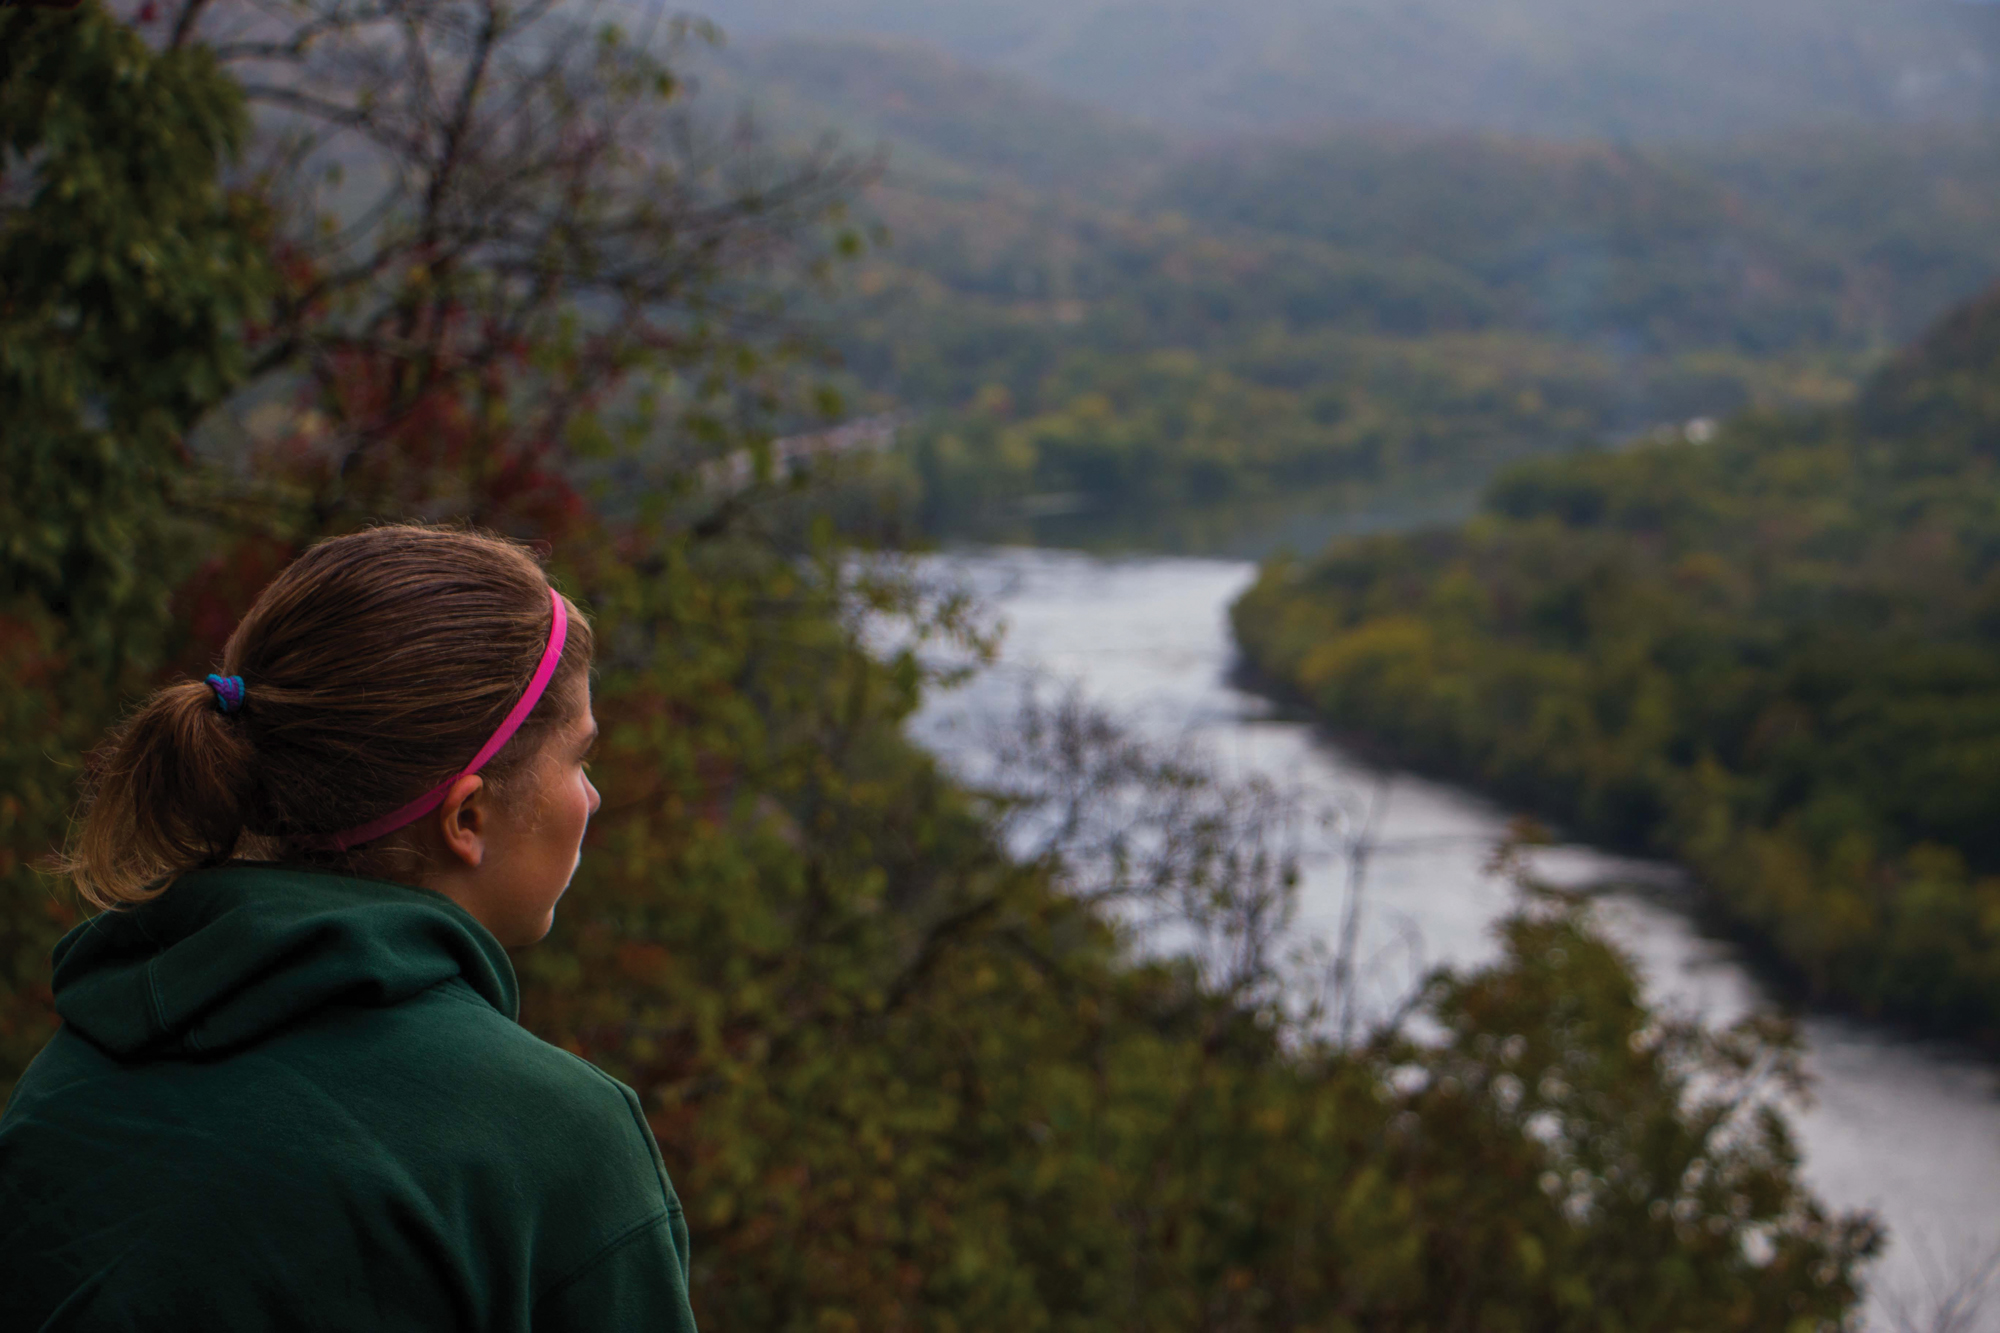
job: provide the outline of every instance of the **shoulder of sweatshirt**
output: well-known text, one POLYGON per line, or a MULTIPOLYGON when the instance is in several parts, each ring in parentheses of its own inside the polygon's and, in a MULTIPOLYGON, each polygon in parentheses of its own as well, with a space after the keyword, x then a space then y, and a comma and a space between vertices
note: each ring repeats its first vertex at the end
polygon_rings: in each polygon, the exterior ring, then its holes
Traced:
MULTIPOLYGON (((204 1255, 226 1251, 245 1273, 297 1277, 304 1252, 334 1265, 366 1237, 424 1235, 415 1256, 444 1256, 481 1300, 524 1312, 551 1291, 579 1301, 631 1282, 685 1291, 685 1224, 635 1094, 596 1067, 535 1037, 461 983, 445 982, 389 1006, 333 1003, 259 1041, 221 1055, 176 1054, 120 1060, 66 1028, 27 1072, 0 1126, 0 1196, 23 1206, 0 1209, 0 1236, 28 1253, 40 1219, 69 1215, 167 1292, 181 1271, 203 1271, 204 1255), (607 1255, 637 1256, 612 1271, 607 1255), (578 1274, 602 1272, 615 1276, 581 1283, 578 1274)), ((380 1290, 396 1286, 381 1255, 370 1249, 380 1290)), ((429 1291, 429 1279, 405 1275, 405 1287, 429 1291)))
POLYGON ((391 1006, 334 1003, 260 1041, 219 1057, 176 1055, 120 1061, 66 1028, 32 1065, 6 1112, 10 1137, 58 1135, 99 1122, 126 1151, 149 1160, 193 1163, 214 1156, 287 1164, 297 1178, 340 1180, 357 1189, 411 1188, 423 1193, 469 1191, 488 1200, 527 1199, 570 1232, 566 1239, 587 1246, 679 1209, 635 1093, 595 1066, 536 1037, 460 981, 451 979, 391 1006))
POLYGON ((629 1219, 681 1209, 636 1093, 585 1059, 540 1039, 489 1005, 463 983, 451 981, 398 1006, 398 1026, 409 1032, 402 1056, 436 1086, 436 1095, 453 1106, 457 1136, 472 1152, 490 1148, 488 1159, 529 1175, 546 1175, 552 1188, 584 1190, 598 1215, 623 1215, 629 1219))
POLYGON ((595 1215, 620 1215, 629 1222, 679 1209, 636 1093, 594 1065, 539 1038, 493 1008, 460 981, 446 982, 381 1014, 381 1028, 370 1043, 396 1067, 387 1092, 404 1077, 428 1085, 418 1104, 450 1109, 452 1145, 500 1169, 542 1179, 536 1183, 585 1195, 595 1215))

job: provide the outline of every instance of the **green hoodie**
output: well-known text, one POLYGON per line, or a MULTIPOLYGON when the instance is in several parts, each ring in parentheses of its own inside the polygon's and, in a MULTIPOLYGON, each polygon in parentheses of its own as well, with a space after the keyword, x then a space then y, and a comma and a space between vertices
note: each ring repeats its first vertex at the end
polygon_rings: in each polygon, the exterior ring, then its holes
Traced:
POLYGON ((633 1091, 517 1026, 517 981, 502 946, 462 908, 427 890, 288 867, 240 865, 186 875, 154 901, 82 924, 58 945, 53 986, 64 1027, 25 1072, 0 1120, 0 1331, 233 1330, 637 1330, 691 1333, 685 1220, 633 1091))

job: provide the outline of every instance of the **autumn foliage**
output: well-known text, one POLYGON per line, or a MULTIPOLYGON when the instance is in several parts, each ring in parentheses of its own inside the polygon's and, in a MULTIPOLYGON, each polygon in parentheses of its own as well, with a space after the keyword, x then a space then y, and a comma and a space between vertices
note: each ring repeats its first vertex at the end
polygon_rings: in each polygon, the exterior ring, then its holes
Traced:
MULTIPOLYGON (((916 656, 869 652, 854 626, 864 604, 950 640, 957 609, 853 552, 803 476, 720 496, 700 479, 703 458, 759 455, 784 400, 780 348, 726 311, 768 308, 734 284, 812 251, 839 211, 804 185, 730 195, 645 233, 639 204, 596 175, 581 194, 524 194, 568 249, 619 236, 632 287, 589 287, 610 269, 572 270, 479 217, 438 208, 431 237, 374 236, 379 266, 340 289, 353 255, 288 252, 298 197, 238 210, 214 186, 250 125, 239 88, 331 97, 318 69, 270 86, 203 54, 199 20, 144 40, 99 7, 68 15, 0 15, 1 131, 14 147, 49 149, 0 210, 0 391, 10 508, 50 524, 36 548, 7 533, 0 622, 0 1088, 51 1031, 46 949, 77 911, 35 864, 60 840, 87 748, 137 690, 173 670, 196 671, 265 579, 314 538, 388 516, 470 521, 546 544, 554 576, 598 624, 603 806, 553 937, 520 957, 526 1024, 637 1088, 690 1213, 697 1314, 716 1329, 1830 1329, 1845 1319, 1876 1235, 1865 1219, 1829 1217, 1799 1185, 1783 1120, 1764 1109, 1796 1072, 1783 1031, 1702 1032, 1649 1014, 1623 961, 1559 902, 1523 911, 1490 970, 1431 984, 1424 1041, 1390 1030, 1343 1042, 1270 1000, 1270 974, 1219 981, 1193 958, 1139 958, 1078 860, 1017 854, 1002 835, 1007 798, 954 784, 901 733, 929 678, 916 656), (20 297, 21 254, 67 151, 83 169, 196 195, 243 267, 162 251, 160 280, 31 306, 20 297), (110 51, 131 88, 183 76, 224 125, 171 171, 139 171, 155 144, 37 138, 18 91, 42 79, 52 104, 95 94, 98 68, 23 64, 21 51, 110 51), (62 335, 78 317, 142 320, 183 310, 187 291, 246 307, 182 335, 179 352, 221 369, 140 399, 141 426, 96 408, 155 383, 146 357, 100 358, 62 335), (16 372, 24 350, 104 386, 60 401, 35 396, 47 378, 16 372), (406 265, 401 245, 431 244, 463 222, 453 264, 406 265)), ((672 98, 670 79, 634 84, 617 40, 581 47, 583 94, 672 98)), ((1216 920, 1254 890, 1227 846, 1188 852, 1216 920)), ((427 161, 428 198, 450 199, 469 152, 427 161)), ((84 267, 100 238, 82 229, 46 239, 84 267)))

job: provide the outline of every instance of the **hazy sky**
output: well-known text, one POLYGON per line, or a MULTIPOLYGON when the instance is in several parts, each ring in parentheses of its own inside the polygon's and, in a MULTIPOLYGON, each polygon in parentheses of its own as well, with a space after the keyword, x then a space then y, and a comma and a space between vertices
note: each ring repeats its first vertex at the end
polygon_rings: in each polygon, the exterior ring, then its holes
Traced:
POLYGON ((1729 136, 1791 126, 1991 116, 2000 105, 2000 7, 1947 0, 1432 0, 873 0, 708 0, 699 7, 736 35, 890 36, 932 43, 962 58, 1008 70, 1127 115, 1200 129, 1268 128, 1345 121, 1484 127, 1535 134, 1643 139, 1729 136))

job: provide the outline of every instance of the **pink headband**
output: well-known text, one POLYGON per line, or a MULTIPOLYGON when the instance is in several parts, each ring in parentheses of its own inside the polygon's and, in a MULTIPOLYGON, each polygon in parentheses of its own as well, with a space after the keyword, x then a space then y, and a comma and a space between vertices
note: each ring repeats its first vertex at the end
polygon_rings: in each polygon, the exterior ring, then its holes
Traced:
POLYGON ((315 845, 334 850, 344 850, 375 839, 410 824, 441 805, 454 782, 479 771, 511 739, 536 705, 555 675, 566 638, 567 616, 563 598, 551 587, 553 621, 547 645, 527 689, 496 730, 462 771, 396 811, 350 830, 311 840, 315 845))

